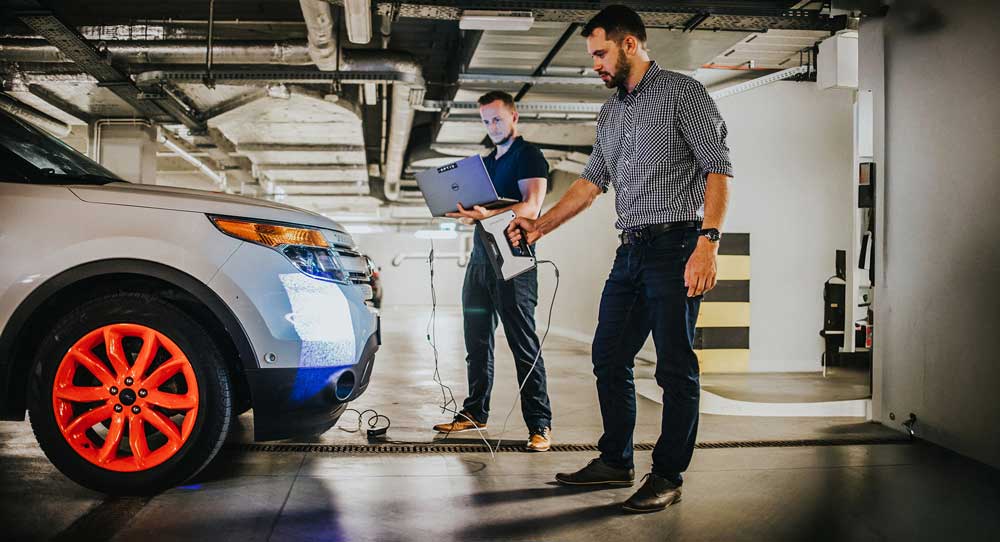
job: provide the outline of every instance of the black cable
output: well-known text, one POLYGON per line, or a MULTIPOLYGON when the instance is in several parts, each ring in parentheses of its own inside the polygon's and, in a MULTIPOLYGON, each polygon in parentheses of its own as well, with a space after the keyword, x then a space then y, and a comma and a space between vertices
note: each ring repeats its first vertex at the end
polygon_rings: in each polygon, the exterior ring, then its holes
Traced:
MULTIPOLYGON (((442 395, 442 402, 440 406, 442 413, 448 412, 454 415, 456 420, 459 416, 473 424, 479 436, 490 450, 491 456, 495 457, 492 446, 479 428, 477 423, 464 413, 458 410, 452 389, 443 383, 439 369, 439 353, 436 343, 436 309, 437 305, 436 290, 434 284, 434 246, 432 239, 428 260, 430 272, 430 285, 432 301, 431 315, 428 322, 426 338, 432 349, 434 358, 434 368, 433 379, 440 387, 442 395)), ((450 437, 451 431, 447 431, 442 440, 445 440, 450 437)))
POLYGON ((434 283, 434 259, 435 251, 433 240, 431 240, 431 247, 428 258, 430 278, 430 287, 432 302, 431 314, 426 329, 426 339, 432 348, 434 359, 434 369, 433 380, 440 386, 442 395, 442 403, 441 407, 443 412, 449 409, 453 410, 457 403, 450 387, 444 384, 440 376, 439 365, 439 352, 436 345, 436 309, 437 305, 436 290, 434 283))
MULTIPOLYGON (((432 303, 430 316, 426 330, 426 338, 432 349, 434 358, 434 368, 433 379, 440 387, 442 395, 441 412, 449 412, 458 417, 460 416, 478 426, 476 422, 457 409, 457 404, 452 389, 444 383, 440 375, 439 360, 439 353, 436 343, 436 312, 437 304, 436 289, 434 285, 434 246, 432 241, 428 259, 430 274, 430 284, 432 303)), ((537 260, 537 264, 548 264, 553 267, 556 280, 547 317, 546 329, 539 343, 539 348, 528 372, 520 384, 516 396, 506 417, 495 449, 479 428, 475 429, 494 458, 500 447, 510 418, 520 399, 520 395, 529 378, 536 367, 545 342, 550 330, 555 301, 557 296, 560 282, 560 273, 556 264, 549 260, 537 260)), ((353 412, 358 415, 356 429, 337 428, 347 433, 361 433, 363 423, 368 423, 369 438, 374 438, 373 431, 378 438, 384 436, 391 425, 391 420, 373 409, 360 410, 349 408, 344 412, 353 412), (384 419, 386 424, 384 428, 377 428, 379 419, 384 419), (365 421, 365 415, 370 413, 372 415, 365 421)), ((445 433, 444 439, 449 438, 451 431, 445 433)))
POLYGON ((379 419, 384 419, 386 424, 384 428, 377 428, 384 434, 391 426, 391 421, 387 416, 380 414, 373 409, 368 409, 361 411, 351 408, 347 408, 344 412, 355 412, 358 416, 357 426, 356 429, 348 429, 340 427, 337 429, 350 433, 359 433, 362 428, 362 424, 365 414, 371 413, 372 415, 367 421, 369 431, 376 429, 379 419))

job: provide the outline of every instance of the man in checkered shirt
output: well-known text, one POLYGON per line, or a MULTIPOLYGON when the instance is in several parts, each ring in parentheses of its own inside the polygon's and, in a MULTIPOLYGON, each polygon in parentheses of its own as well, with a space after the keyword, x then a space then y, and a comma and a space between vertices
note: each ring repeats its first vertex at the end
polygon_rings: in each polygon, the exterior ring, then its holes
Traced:
POLYGON ((595 69, 607 87, 617 89, 602 108, 597 121, 596 140, 586 169, 557 204, 537 219, 517 218, 507 232, 513 242, 520 242, 523 233, 530 244, 590 206, 594 199, 613 184, 621 243, 603 291, 592 353, 604 433, 598 444, 602 455, 577 472, 556 474, 556 481, 568 485, 632 486, 634 482, 633 444, 636 404, 633 374, 634 358, 652 332, 657 354, 656 379, 663 391, 661 434, 653 452, 653 468, 640 489, 622 505, 626 512, 659 511, 680 500, 682 477, 690 462, 696 438, 700 389, 698 361, 692 346, 701 297, 715 286, 719 230, 724 222, 732 171, 725 140, 727 132, 723 119, 702 84, 689 77, 662 69, 647 56, 645 27, 637 14, 625 6, 608 6, 582 29, 595 69))

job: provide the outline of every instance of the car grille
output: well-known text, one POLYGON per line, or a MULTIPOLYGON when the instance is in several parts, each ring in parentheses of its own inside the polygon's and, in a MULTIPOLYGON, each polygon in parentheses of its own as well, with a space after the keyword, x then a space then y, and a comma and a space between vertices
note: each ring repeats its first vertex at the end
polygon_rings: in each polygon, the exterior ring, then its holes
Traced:
POLYGON ((350 248, 341 246, 335 246, 334 250, 339 256, 341 262, 347 272, 352 283, 361 289, 365 301, 373 299, 373 290, 371 284, 371 277, 369 268, 365 259, 360 253, 350 248))

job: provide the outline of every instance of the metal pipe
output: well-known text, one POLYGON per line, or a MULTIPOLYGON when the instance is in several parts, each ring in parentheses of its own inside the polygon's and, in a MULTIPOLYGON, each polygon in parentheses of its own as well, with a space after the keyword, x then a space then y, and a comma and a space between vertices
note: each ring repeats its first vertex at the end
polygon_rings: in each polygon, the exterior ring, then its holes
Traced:
MULTIPOLYGON (((319 70, 331 73, 323 80, 331 80, 371 82, 376 74, 384 74, 384 81, 393 84, 389 131, 383 175, 387 198, 397 201, 404 158, 415 113, 413 105, 423 102, 424 82, 420 64, 410 54, 380 50, 343 50, 338 65, 329 4, 319 0, 300 0, 310 34, 308 44, 269 42, 226 42, 213 45, 213 55, 215 64, 247 64, 316 65, 319 70)), ((108 50, 123 60, 143 64, 203 64, 205 60, 204 42, 108 42, 108 50)), ((11 61, 42 62, 67 62, 67 57, 43 40, 0 40, 0 56, 11 61)), ((164 72, 140 74, 135 79, 140 86, 174 80, 200 81, 204 73, 191 70, 190 74, 164 72)), ((283 75, 274 73, 229 73, 216 71, 213 75, 217 82, 228 81, 250 83, 283 75)), ((311 81, 314 75, 305 72, 283 74, 288 82, 311 81)))
MULTIPOLYGON (((387 85, 383 84, 381 87, 381 94, 382 98, 381 103, 381 131, 380 152, 379 156, 380 162, 380 167, 385 161, 388 138, 388 128, 387 85)), ((379 174, 380 177, 384 175, 384 171, 380 171, 379 174)))
POLYGON ((45 73, 21 72, 17 75, 27 84, 62 83, 96 84, 99 82, 96 78, 81 71, 71 73, 45 73))
MULTIPOLYGON (((212 64, 251 64, 312 65, 308 43, 300 41, 252 41, 242 40, 213 43, 212 54, 212 64)), ((206 64, 205 42, 192 40, 174 41, 157 41, 117 40, 104 43, 114 62, 133 64, 206 64)), ((72 61, 46 40, 14 38, 0 40, 0 55, 5 61, 24 63, 66 63, 72 61)))
POLYGON ((381 15, 380 30, 382 45, 382 49, 387 49, 391 39, 392 25, 396 17, 398 17, 398 5, 394 4, 390 9, 389 12, 381 15))
POLYGON ((535 76, 483 73, 463 73, 458 76, 458 84, 520 84, 543 85, 581 85, 594 86, 604 84, 598 76, 582 76, 578 77, 560 76, 535 76))
MULTIPOLYGON (((524 102, 516 104, 516 110, 520 113, 558 113, 581 114, 598 114, 604 103, 566 102, 524 102)), ((422 111, 436 112, 446 110, 453 112, 459 111, 470 112, 478 112, 480 105, 475 101, 424 100, 416 109, 422 111)))
POLYGON ((338 47, 333 35, 333 20, 331 7, 329 3, 323 0, 300 0, 300 5, 308 32, 308 53, 318 68, 325 71, 335 70, 339 69, 338 62, 338 47))
MULTIPOLYGON (((397 253, 390 262, 393 267, 399 267, 407 260, 418 260, 426 262, 428 258, 428 253, 411 252, 409 253, 397 253)), ((469 259, 469 254, 462 252, 435 252, 434 256, 435 260, 457 260, 458 267, 465 267, 469 259)))
POLYGON ((299 0, 309 35, 309 53, 317 67, 323 71, 387 72, 411 75, 414 81, 413 86, 396 81, 393 85, 389 132, 383 175, 385 197, 392 202, 400 198, 400 184, 406 150, 415 114, 413 103, 422 103, 424 91, 421 66, 409 55, 384 51, 345 50, 338 56, 339 48, 332 40, 332 17, 329 3, 323 0, 299 0))
MULTIPOLYGON (((305 42, 226 41, 213 45, 213 64, 228 64, 255 65, 272 64, 290 66, 316 64, 320 70, 329 71, 337 68, 335 61, 321 54, 314 58, 310 56, 312 47, 305 42)), ((134 64, 194 64, 203 65, 205 61, 204 43, 196 41, 114 41, 105 43, 114 60, 134 64)), ((375 71, 398 72, 421 76, 423 70, 410 54, 380 50, 347 50, 343 51, 340 67, 341 71, 375 71)), ((44 40, 32 39, 0 39, 0 57, 9 62, 52 63, 67 63, 72 62, 56 48, 44 40)))
MULTIPOLYGON (((244 67, 243 69, 222 70, 217 67, 213 72, 213 81, 218 84, 244 85, 285 84, 328 84, 334 82, 345 84, 362 84, 384 82, 388 83, 422 84, 423 80, 417 80, 413 75, 399 72, 375 72, 362 69, 357 71, 323 71, 290 67, 273 69, 265 68, 244 67)), ((140 87, 147 88, 169 83, 179 84, 188 83, 201 83, 204 76, 204 70, 189 68, 146 71, 135 75, 135 82, 140 87)), ((25 80, 32 81, 31 76, 25 76, 25 80)))
POLYGON ((207 38, 206 67, 207 77, 211 78, 213 59, 214 26, 214 8, 215 0, 210 0, 209 5, 208 34, 207 38))
POLYGON ((392 86, 392 101, 389 116, 388 138, 385 154, 383 177, 385 197, 393 202, 399 199, 401 177, 404 166, 404 159, 416 111, 412 104, 422 102, 424 91, 421 66, 409 54, 374 50, 345 50, 343 56, 342 69, 361 72, 369 71, 406 74, 414 83, 406 85, 396 81, 392 86))
POLYGON ((410 106, 410 87, 398 84, 393 86, 388 142, 386 150, 385 169, 383 173, 385 196, 389 201, 399 200, 401 188, 401 175, 403 170, 405 154, 416 111, 410 106))
POLYGON ((348 38, 352 43, 361 44, 366 44, 371 41, 372 31, 371 0, 343 0, 343 7, 348 38))
POLYGON ((4 94, 0 94, 0 109, 5 111, 53 134, 60 137, 65 137, 69 135, 71 131, 70 125, 51 116, 29 105, 14 99, 4 94))
POLYGON ((159 132, 159 142, 190 164, 197 168, 203 174, 214 182, 221 190, 225 191, 226 183, 224 177, 216 172, 201 160, 194 156, 174 140, 173 136, 169 135, 162 127, 159 132))

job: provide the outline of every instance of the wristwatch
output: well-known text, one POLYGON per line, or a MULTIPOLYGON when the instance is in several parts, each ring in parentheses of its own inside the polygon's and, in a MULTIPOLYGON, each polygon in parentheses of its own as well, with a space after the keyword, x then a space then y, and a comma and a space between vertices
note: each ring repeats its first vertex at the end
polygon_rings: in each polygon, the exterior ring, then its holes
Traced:
POLYGON ((699 236, 703 236, 707 238, 710 242, 716 243, 720 241, 721 237, 721 233, 718 229, 714 228, 710 228, 706 229, 699 229, 699 236))

